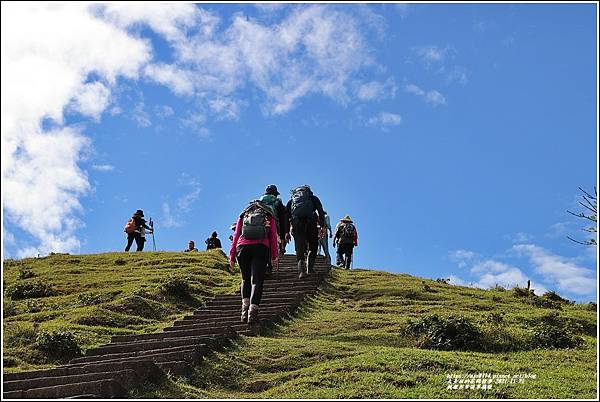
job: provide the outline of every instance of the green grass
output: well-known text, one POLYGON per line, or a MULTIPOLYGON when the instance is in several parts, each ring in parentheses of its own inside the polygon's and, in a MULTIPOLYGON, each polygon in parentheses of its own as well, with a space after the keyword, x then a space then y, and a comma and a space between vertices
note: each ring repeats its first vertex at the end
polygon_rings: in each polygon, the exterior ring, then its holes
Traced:
MULTIPOLYGON (((150 384, 131 393, 132 397, 155 398, 596 398, 596 341, 597 312, 586 305, 561 303, 559 308, 546 308, 529 297, 518 296, 511 290, 483 290, 448 285, 403 274, 399 275, 373 270, 333 270, 329 281, 316 296, 307 301, 295 316, 259 337, 242 337, 236 344, 203 359, 189 378, 169 378, 160 384, 150 384), (492 352, 422 349, 414 338, 404 335, 408 323, 430 314, 464 316, 484 332, 486 338, 500 339, 498 351, 492 352), (546 349, 533 347, 530 341, 537 325, 551 313, 558 313, 558 318, 584 340, 580 346, 569 349, 546 349), (512 374, 531 373, 538 377, 523 384, 495 384, 491 390, 447 390, 447 374, 479 373, 512 374)), ((217 254, 158 253, 128 254, 116 253, 86 256, 56 256, 5 263, 4 279, 9 286, 16 282, 42 280, 61 294, 56 296, 9 301, 14 314, 5 320, 4 353, 17 364, 5 370, 41 367, 36 362, 31 337, 41 329, 65 329, 75 332, 85 348, 106 342, 113 334, 146 332, 160 329, 200 304, 205 298, 217 293, 234 293, 237 289, 240 276, 224 272, 226 260, 217 254), (166 297, 160 290, 160 282, 173 275, 191 276, 192 289, 188 298, 166 297)))
POLYGON ((540 349, 529 347, 509 352, 488 353, 468 351, 442 351, 417 348, 412 340, 400 335, 407 322, 434 312, 441 316, 462 315, 468 317, 481 328, 489 328, 489 313, 503 313, 503 324, 495 329, 526 339, 541 318, 556 310, 534 307, 529 299, 515 296, 512 291, 488 291, 442 284, 421 278, 369 270, 345 271, 334 268, 330 281, 318 295, 307 303, 296 317, 275 328, 266 336, 241 339, 238 343, 205 359, 190 378, 173 380, 146 390, 141 396, 161 398, 596 398, 596 312, 588 310, 585 305, 566 304, 557 312, 567 323, 581 323, 579 335, 585 340, 582 346, 572 349, 540 349), (480 373, 511 374, 537 374, 536 380, 526 380, 525 384, 497 384, 490 390, 447 390, 447 374, 480 373))
POLYGON ((109 342, 112 335, 153 332, 171 324, 175 320, 189 313, 215 294, 236 292, 239 285, 239 273, 227 273, 228 261, 219 251, 196 253, 147 252, 143 253, 112 253, 89 255, 73 255, 57 254, 46 257, 4 261, 4 306, 3 310, 4 334, 3 343, 5 372, 53 367, 59 363, 47 358, 35 346, 36 336, 45 331, 70 331, 83 350, 109 342), (161 285, 170 278, 184 278, 190 289, 184 294, 168 294, 161 285), (51 290, 46 297, 25 297, 31 289, 51 290))

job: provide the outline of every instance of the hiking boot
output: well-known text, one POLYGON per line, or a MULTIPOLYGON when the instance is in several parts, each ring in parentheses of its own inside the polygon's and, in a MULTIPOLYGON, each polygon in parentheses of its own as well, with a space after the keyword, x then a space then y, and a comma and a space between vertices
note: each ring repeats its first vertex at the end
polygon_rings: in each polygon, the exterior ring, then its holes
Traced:
POLYGON ((307 275, 304 271, 302 273, 301 271, 298 277, 298 279, 302 279, 306 277, 307 275))
POLYGON ((243 299, 242 300, 241 320, 241 322, 243 322, 244 323, 248 321, 249 309, 250 304, 250 300, 249 298, 245 298, 243 299))
POLYGON ((259 321, 258 312, 259 314, 259 306, 255 304, 251 304, 250 307, 247 320, 248 324, 258 323, 259 321))

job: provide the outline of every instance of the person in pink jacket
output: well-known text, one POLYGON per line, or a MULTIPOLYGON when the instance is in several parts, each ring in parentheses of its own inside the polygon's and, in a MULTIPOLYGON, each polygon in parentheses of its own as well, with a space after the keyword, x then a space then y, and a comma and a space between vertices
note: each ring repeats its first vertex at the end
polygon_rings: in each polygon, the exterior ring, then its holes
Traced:
POLYGON ((259 201, 253 201, 241 214, 237 221, 230 252, 230 265, 232 270, 237 259, 242 276, 241 287, 242 306, 241 321, 251 323, 257 322, 260 302, 262 297, 264 278, 269 258, 274 266, 278 258, 278 247, 276 222, 269 209, 264 207, 259 201))

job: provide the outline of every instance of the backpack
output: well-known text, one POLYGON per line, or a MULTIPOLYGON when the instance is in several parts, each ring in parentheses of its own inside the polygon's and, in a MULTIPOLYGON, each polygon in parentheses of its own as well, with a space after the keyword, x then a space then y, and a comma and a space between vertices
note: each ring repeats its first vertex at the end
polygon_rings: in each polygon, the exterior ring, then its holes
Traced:
POLYGON ((276 210, 276 206, 278 199, 275 195, 267 194, 262 196, 259 200, 261 202, 270 210, 271 214, 275 219, 278 233, 280 233, 280 226, 279 217, 276 210))
POLYGON ((130 218, 126 225, 125 224, 124 231, 125 233, 130 234, 134 233, 137 229, 137 226, 133 217, 131 218, 130 218))
POLYGON ((343 243, 354 243, 355 236, 356 230, 355 226, 351 223, 343 223, 341 227, 340 228, 340 242, 343 243))
POLYGON ((298 221, 296 220, 312 218, 315 210, 315 206, 312 200, 313 192, 307 187, 303 186, 297 188, 293 190, 291 197, 291 213, 293 220, 298 221))
POLYGON ((242 231, 241 236, 249 240, 258 240, 267 238, 269 231, 269 217, 273 216, 269 208, 260 201, 257 200, 252 202, 244 211, 241 215, 242 219, 242 231))

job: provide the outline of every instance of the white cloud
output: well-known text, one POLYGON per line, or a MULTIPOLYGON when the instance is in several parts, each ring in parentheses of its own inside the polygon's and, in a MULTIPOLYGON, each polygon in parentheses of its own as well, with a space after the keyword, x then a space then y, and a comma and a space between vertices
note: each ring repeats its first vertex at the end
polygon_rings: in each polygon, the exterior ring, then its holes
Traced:
POLYGON ((393 79, 389 78, 386 82, 373 81, 366 83, 358 85, 356 92, 358 99, 365 101, 378 100, 389 97, 394 98, 397 90, 397 87, 393 79))
POLYGON ((372 126, 380 126, 384 129, 390 126, 395 126, 401 124, 403 118, 398 114, 387 112, 381 112, 378 114, 370 118, 367 123, 372 126))
POLYGON ((192 87, 195 94, 203 103, 223 118, 237 119, 240 102, 236 98, 237 91, 249 85, 256 87, 262 95, 262 109, 266 115, 284 114, 294 108, 303 97, 312 94, 321 94, 344 104, 350 99, 349 90, 354 76, 361 70, 374 65, 358 22, 352 15, 328 6, 320 5, 311 5, 293 8, 282 16, 277 23, 268 25, 240 14, 236 15, 229 26, 217 32, 221 20, 207 11, 200 11, 206 24, 211 28, 172 42, 177 58, 173 66, 163 65, 146 69, 148 76, 168 86, 176 93, 189 93, 192 87), (222 109, 223 98, 236 107, 222 109))
POLYGON ((523 255, 528 257, 538 273, 542 275, 546 281, 555 283, 559 289, 565 291, 579 295, 588 295, 596 292, 596 276, 593 270, 580 266, 575 263, 563 257, 551 253, 541 247, 531 244, 514 245, 512 249, 523 255))
POLYGON ((80 245, 74 231, 82 226, 76 217, 81 210, 79 198, 88 192, 90 187, 87 177, 78 164, 90 143, 81 130, 63 126, 63 112, 70 104, 74 111, 97 118, 109 104, 110 90, 118 77, 135 78, 140 67, 151 58, 148 44, 92 16, 84 4, 71 4, 15 3, 3 2, 1 15, 2 49, 2 176, 4 209, 9 220, 34 237, 39 244, 19 251, 19 256, 43 254, 53 251, 76 251, 80 245), (42 130, 41 121, 45 118, 52 119, 56 127, 50 130, 42 130), (87 82, 88 77, 93 71, 96 82, 87 82))
POLYGON ((469 262, 474 259, 476 256, 475 252, 459 249, 461 250, 456 250, 449 253, 449 256, 452 261, 457 262, 459 267, 462 268, 466 266, 468 262, 469 262))
POLYGON ((452 285, 463 286, 469 286, 468 283, 459 277, 455 275, 452 274, 448 276, 449 281, 448 283, 452 285))
POLYGON ((162 204, 162 221, 160 222, 160 226, 163 226, 167 228, 173 228, 182 227, 183 223, 174 217, 171 212, 171 209, 168 203, 166 203, 166 202, 162 204))
POLYGON ((180 69, 177 66, 160 63, 146 66, 144 71, 145 75, 156 82, 169 87, 176 95, 192 95, 194 91, 194 86, 192 73, 188 71, 180 69))
POLYGON ((143 127, 141 128, 149 127, 152 123, 149 115, 145 110, 145 106, 144 102, 140 101, 136 105, 133 109, 132 118, 136 123, 138 127, 143 127))
POLYGON ((110 4, 95 5, 95 11, 101 16, 107 20, 122 28, 126 28, 138 24, 146 24, 154 31, 162 35, 170 41, 176 41, 185 39, 185 29, 194 26, 200 16, 200 11, 192 4, 186 4, 178 3, 166 5, 154 3, 110 3, 110 4))
MULTIPOLYGON (((456 276, 452 276, 455 284, 461 284, 465 286, 472 286, 482 288, 490 288, 498 285, 507 288, 511 288, 515 286, 523 287, 527 285, 527 280, 531 280, 522 270, 517 267, 498 261, 491 259, 482 259, 476 252, 462 249, 449 252, 449 258, 453 261, 457 263, 460 268, 464 268, 470 266, 470 274, 474 279, 469 283, 456 276)), ((532 281, 532 288, 536 290, 536 294, 542 294, 548 290, 540 283, 532 281)))
POLYGON ((110 91, 106 86, 99 82, 91 82, 82 86, 73 100, 73 109, 83 115, 89 116, 97 120, 99 120, 101 114, 108 106, 110 98, 110 91))
POLYGON ((106 172, 113 171, 115 167, 112 165, 106 164, 96 165, 96 164, 91 166, 92 169, 98 171, 102 172, 106 172))
POLYGON ((446 99, 441 93, 436 90, 425 91, 416 85, 414 84, 409 84, 405 86, 405 91, 416 95, 421 97, 428 103, 434 106, 446 104, 446 99))
POLYGON ((443 62, 445 59, 450 48, 441 48, 437 46, 433 45, 419 47, 415 49, 417 55, 425 65, 429 66, 429 65, 443 62))
POLYGON ((201 189, 199 182, 195 177, 184 173, 179 177, 178 184, 191 188, 190 190, 179 197, 175 203, 175 208, 174 212, 168 202, 162 204, 163 219, 161 224, 166 227, 182 227, 185 223, 183 216, 188 214, 191 210, 192 204, 198 199, 201 189))

